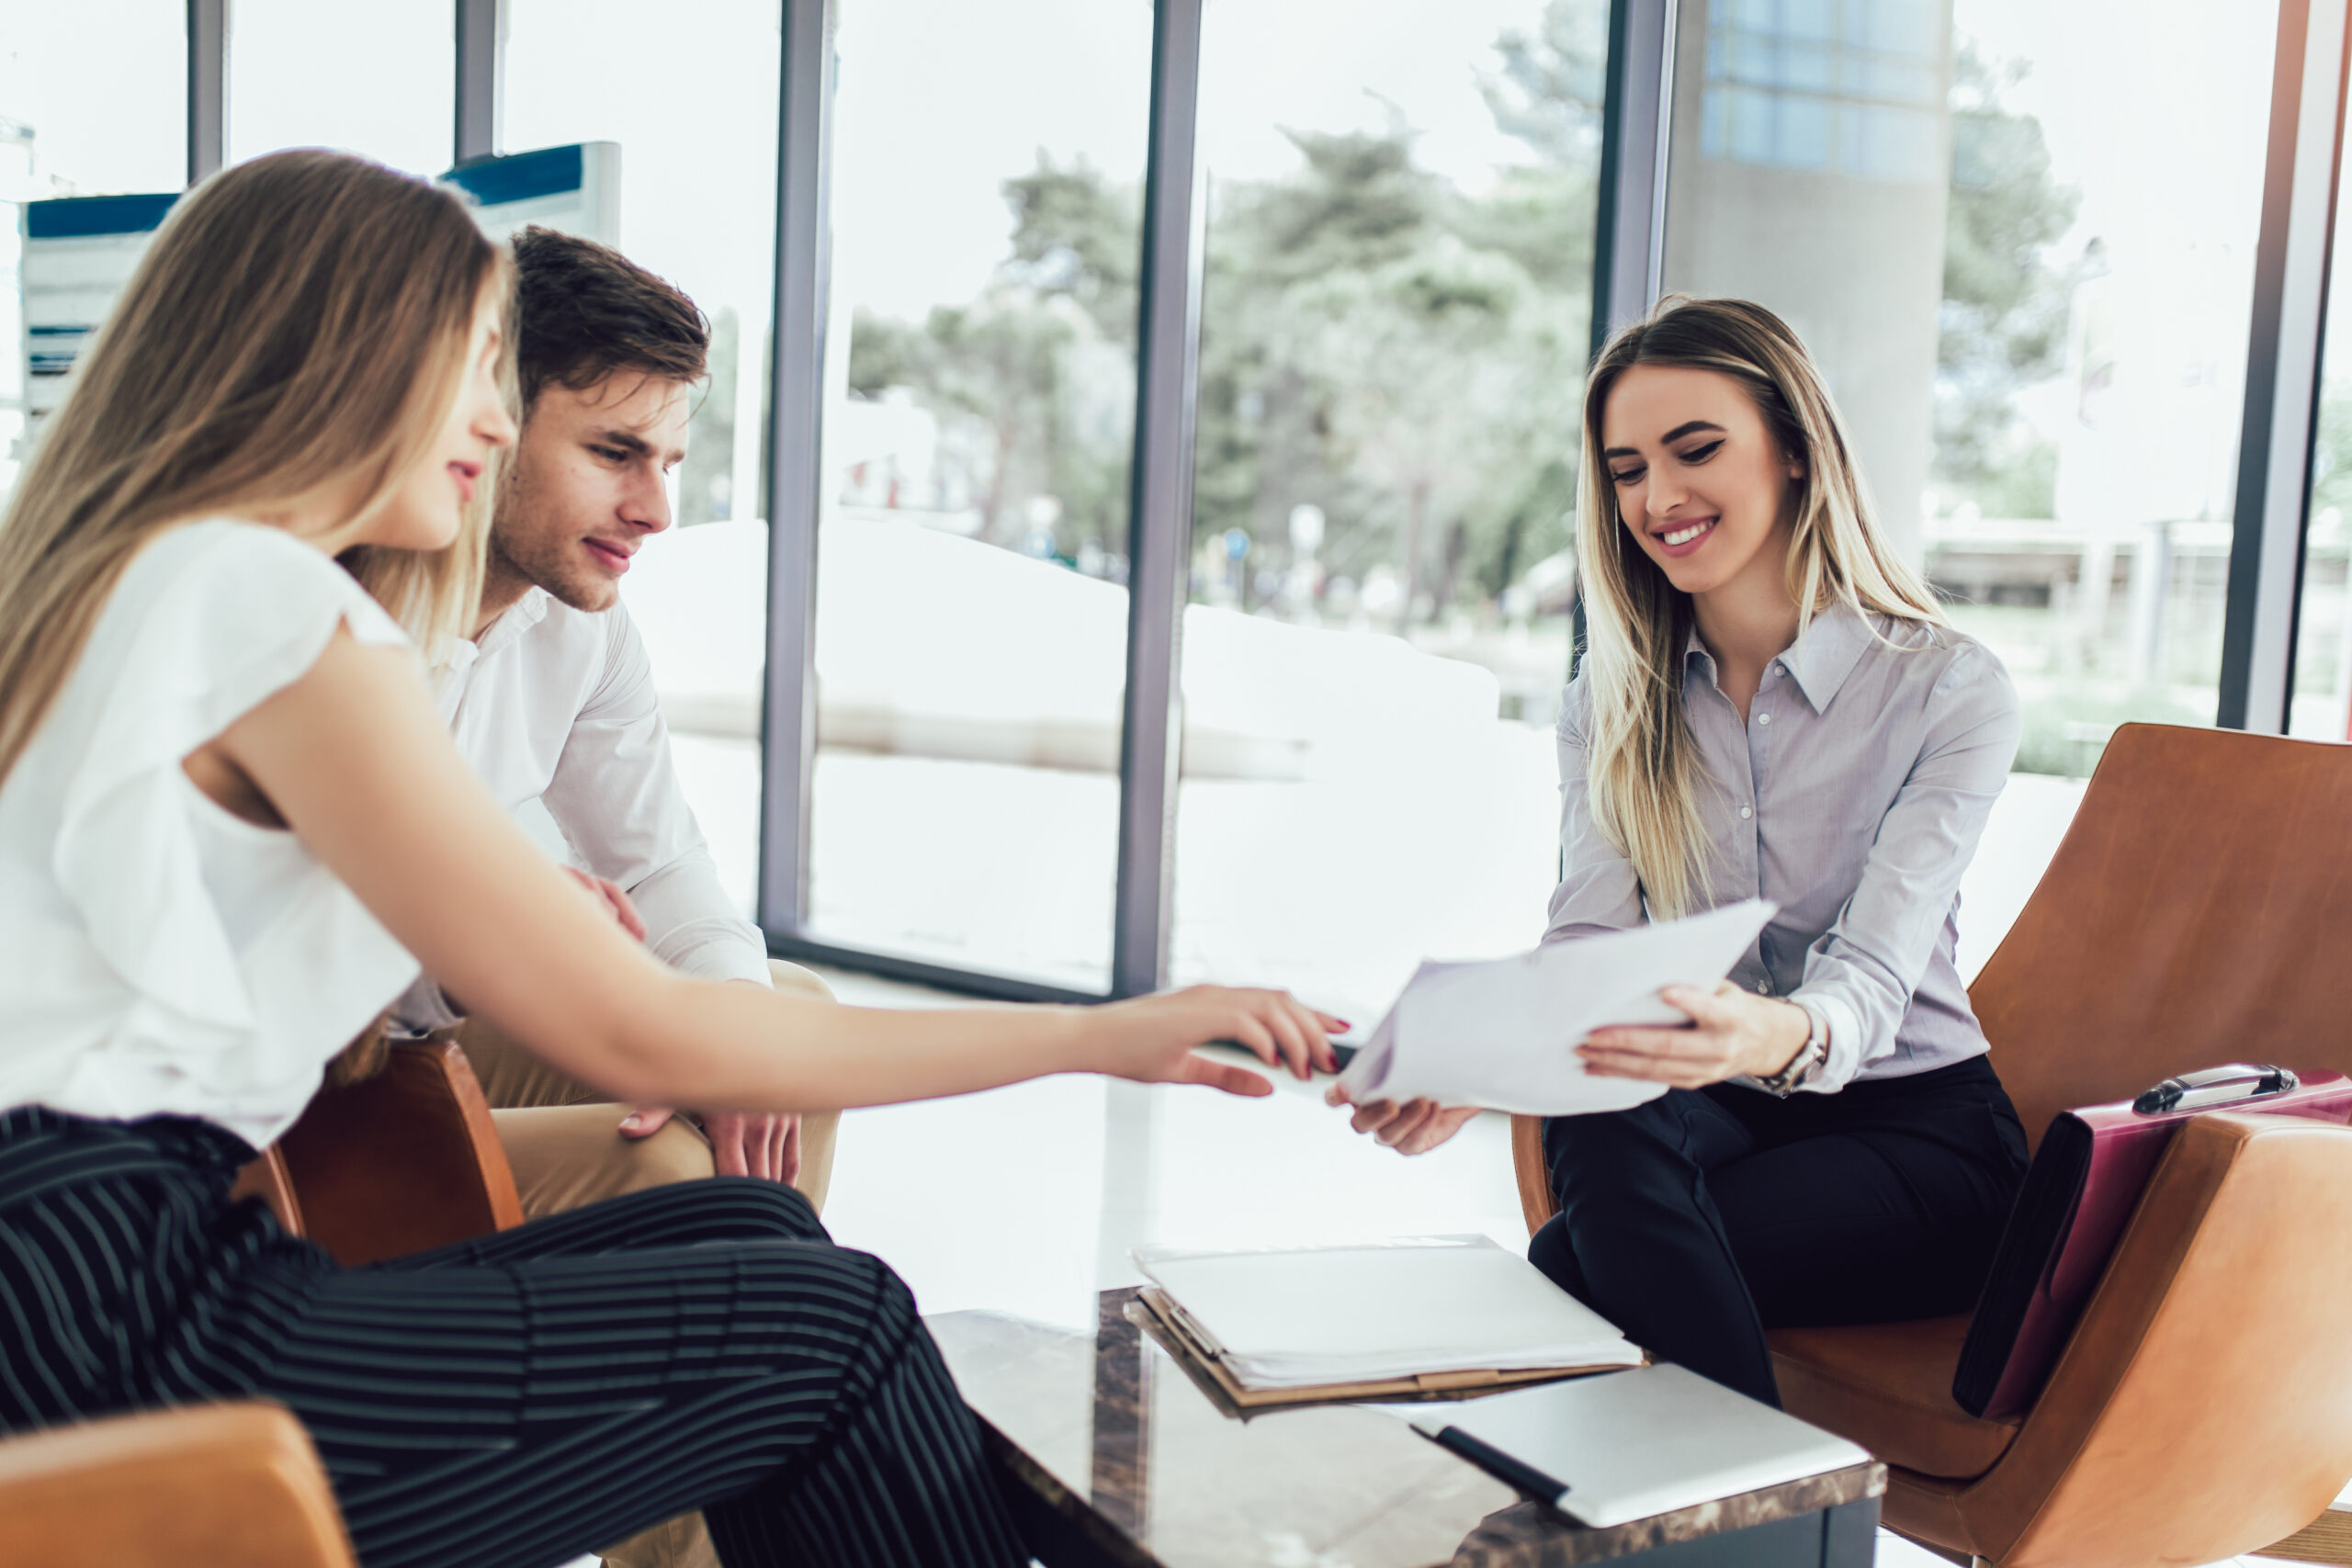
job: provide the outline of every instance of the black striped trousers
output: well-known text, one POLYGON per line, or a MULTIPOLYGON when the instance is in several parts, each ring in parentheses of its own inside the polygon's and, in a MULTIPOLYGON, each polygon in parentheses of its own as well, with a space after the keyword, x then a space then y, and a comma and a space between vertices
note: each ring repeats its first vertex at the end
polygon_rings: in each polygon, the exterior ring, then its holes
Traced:
POLYGON ((0 1113, 0 1430, 23 1430, 137 1408, 251 1397, 284 1403, 314 1439, 365 1568, 517 1568, 560 1563, 698 1506, 727 1564, 1016 1564, 1027 1562, 984 1461, 975 1427, 899 1279, 876 1258, 833 1247, 801 1196, 777 1184, 723 1179, 646 1191, 392 1264, 346 1270, 282 1231, 258 1203, 229 1203, 226 1185, 250 1149, 209 1124, 164 1117, 118 1124, 24 1107, 0 1113))

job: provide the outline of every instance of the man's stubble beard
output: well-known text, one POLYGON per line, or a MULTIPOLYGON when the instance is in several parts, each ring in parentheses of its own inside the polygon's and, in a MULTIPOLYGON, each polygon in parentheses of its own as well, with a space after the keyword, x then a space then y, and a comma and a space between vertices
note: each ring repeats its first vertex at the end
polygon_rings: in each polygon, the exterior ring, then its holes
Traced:
POLYGON ((530 504, 529 487, 520 472, 516 472, 494 515, 489 542, 492 571, 541 589, 569 607, 592 615, 608 609, 618 601, 618 586, 569 557, 569 547, 578 542, 569 536, 558 540, 536 540, 524 530, 510 526, 509 519, 530 504))

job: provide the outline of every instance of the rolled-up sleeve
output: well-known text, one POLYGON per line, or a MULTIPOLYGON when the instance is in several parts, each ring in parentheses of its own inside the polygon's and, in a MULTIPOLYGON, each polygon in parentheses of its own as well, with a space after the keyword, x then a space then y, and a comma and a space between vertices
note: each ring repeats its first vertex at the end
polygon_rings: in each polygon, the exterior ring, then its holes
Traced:
POLYGON ((1588 694, 1580 680, 1570 685, 1562 702, 1556 734, 1562 803, 1561 830, 1562 876, 1551 900, 1544 942, 1550 942, 1642 925, 1646 919, 1638 880, 1631 863, 1600 829, 1591 814, 1586 726, 1588 694))
POLYGON ((1856 888, 1829 929, 1807 952, 1803 983, 1789 998, 1815 1011, 1829 1028, 1829 1060, 1804 1087, 1813 1092, 1835 1092, 1866 1064, 1894 1053, 1897 1032, 1954 904, 1961 882, 2013 762, 2022 728, 2015 691, 1996 658, 1971 644, 1962 649, 1930 692, 1920 753, 1879 827, 1856 888))

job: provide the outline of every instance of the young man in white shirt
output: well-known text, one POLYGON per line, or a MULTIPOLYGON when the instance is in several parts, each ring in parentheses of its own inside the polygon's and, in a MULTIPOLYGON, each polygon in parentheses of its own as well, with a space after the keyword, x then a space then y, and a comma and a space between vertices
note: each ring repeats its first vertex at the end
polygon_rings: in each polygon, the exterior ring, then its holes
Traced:
MULTIPOLYGON (((707 375, 707 323, 686 296, 602 245, 534 228, 517 236, 516 355, 524 416, 522 437, 501 485, 478 623, 435 675, 441 708, 461 750, 512 813, 560 829, 576 877, 662 961, 692 974, 827 993, 814 974, 768 958, 761 933, 728 899, 674 772, 649 660, 618 592, 635 551, 672 524, 664 476, 682 460, 687 425, 707 375)), ((412 1031, 453 1031, 483 1083, 528 1217, 714 1171, 791 1182, 820 1206, 830 1175, 836 1113, 693 1116, 613 1104, 472 1021, 426 980, 403 998, 395 1018, 412 1031)))

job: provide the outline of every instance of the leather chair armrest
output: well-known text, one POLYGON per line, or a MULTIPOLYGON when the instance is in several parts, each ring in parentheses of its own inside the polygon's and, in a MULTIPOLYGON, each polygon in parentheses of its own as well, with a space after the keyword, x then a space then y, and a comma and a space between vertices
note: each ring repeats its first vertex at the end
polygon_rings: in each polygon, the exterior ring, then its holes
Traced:
POLYGON ((0 1568, 187 1568, 196 1564, 238 1564, 242 1568, 355 1568, 333 1495, 303 1428, 287 1410, 267 1404, 220 1404, 121 1416, 0 1440, 0 1568))
POLYGON ((1972 1551, 2027 1568, 2032 1565, 2219 1561, 2282 1539, 2324 1510, 2352 1470, 2352 1339, 2343 1332, 2343 1303, 2352 1296, 2352 1258, 2339 1239, 2352 1228, 2352 1130, 2294 1117, 2214 1113, 2186 1122, 2175 1134, 2050 1381, 2003 1460, 1960 1500, 1972 1551))
POLYGON ((308 1235, 347 1268, 470 1239, 522 1223, 514 1181, 484 1098, 460 1046, 437 1040, 394 1045, 379 1072, 355 1083, 323 1088, 278 1144, 308 1235))
POLYGON ((1515 1113, 1510 1118, 1515 1177, 1524 1216, 1531 1236, 1557 1212, 1557 1203, 1553 1193, 1543 1145, 1543 1118, 1515 1113))
POLYGON ((297 1237, 307 1235, 299 1201, 282 1153, 274 1144, 241 1169, 231 1190, 232 1201, 258 1197, 267 1204, 287 1234, 297 1237))

